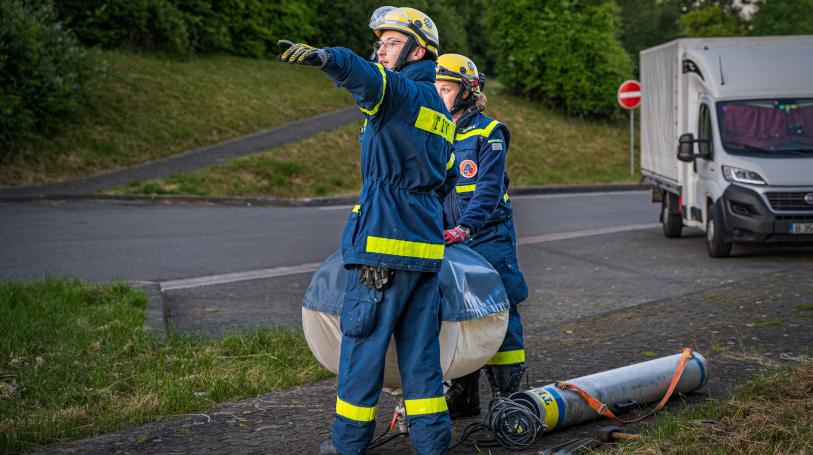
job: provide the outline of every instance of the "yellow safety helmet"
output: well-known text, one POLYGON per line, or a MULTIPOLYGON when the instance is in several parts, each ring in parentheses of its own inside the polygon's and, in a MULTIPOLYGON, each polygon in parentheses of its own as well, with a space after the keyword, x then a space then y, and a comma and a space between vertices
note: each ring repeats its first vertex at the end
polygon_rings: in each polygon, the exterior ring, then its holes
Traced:
POLYGON ((393 30, 401 32, 415 38, 417 44, 426 48, 436 59, 438 55, 439 39, 438 32, 435 24, 430 17, 417 9, 406 7, 399 7, 385 6, 376 9, 371 17, 369 25, 379 39, 385 30, 393 30))
POLYGON ((480 79, 485 77, 478 72, 477 68, 473 61, 467 57, 459 54, 445 54, 438 57, 436 69, 436 81, 444 80, 456 82, 460 83, 465 91, 476 93, 481 93, 482 84, 480 79))

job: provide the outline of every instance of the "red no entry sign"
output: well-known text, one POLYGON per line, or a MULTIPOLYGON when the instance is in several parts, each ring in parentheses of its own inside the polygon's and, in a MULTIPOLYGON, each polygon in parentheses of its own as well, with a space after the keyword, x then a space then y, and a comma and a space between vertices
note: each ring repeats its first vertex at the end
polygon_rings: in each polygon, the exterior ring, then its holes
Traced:
POLYGON ((641 90, 640 83, 634 80, 627 80, 620 85, 617 94, 617 99, 622 108, 629 109, 635 109, 640 105, 641 95, 641 90))

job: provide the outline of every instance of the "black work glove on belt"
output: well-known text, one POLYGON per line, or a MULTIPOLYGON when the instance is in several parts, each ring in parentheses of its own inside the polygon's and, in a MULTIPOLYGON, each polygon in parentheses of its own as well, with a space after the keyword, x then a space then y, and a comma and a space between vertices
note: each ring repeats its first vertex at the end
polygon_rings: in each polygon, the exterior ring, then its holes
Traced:
POLYGON ((379 267, 364 265, 362 265, 359 281, 363 283, 367 289, 374 289, 377 291, 382 291, 388 287, 394 275, 395 271, 383 267, 379 267))

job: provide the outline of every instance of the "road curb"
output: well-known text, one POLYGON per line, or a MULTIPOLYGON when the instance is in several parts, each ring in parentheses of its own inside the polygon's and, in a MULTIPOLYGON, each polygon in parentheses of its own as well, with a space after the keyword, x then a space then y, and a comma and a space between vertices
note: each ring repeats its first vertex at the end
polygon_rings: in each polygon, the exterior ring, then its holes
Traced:
MULTIPOLYGON (((243 197, 213 196, 159 195, 117 195, 95 194, 54 194, 52 195, 20 196, 0 196, 0 203, 17 203, 47 201, 86 201, 128 203, 139 204, 199 204, 222 205, 257 206, 302 207, 349 205, 357 203, 358 195, 305 198, 292 199, 269 196, 247 196, 243 197)), ((511 196, 578 193, 641 191, 650 189, 649 185, 633 184, 589 184, 587 185, 557 185, 531 186, 512 188, 509 192, 511 196)))
POLYGON ((160 284, 156 282, 146 282, 136 281, 130 283, 134 288, 148 295, 148 302, 145 311, 144 327, 146 332, 150 333, 162 339, 166 337, 167 331, 167 319, 166 308, 163 299, 160 284))

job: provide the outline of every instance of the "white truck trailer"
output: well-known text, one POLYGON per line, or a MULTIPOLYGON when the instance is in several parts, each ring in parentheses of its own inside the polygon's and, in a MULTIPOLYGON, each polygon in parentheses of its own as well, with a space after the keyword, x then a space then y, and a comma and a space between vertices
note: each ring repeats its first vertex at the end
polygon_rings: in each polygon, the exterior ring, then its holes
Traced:
POLYGON ((708 254, 713 257, 727 257, 733 244, 782 245, 813 245, 813 35, 793 36, 679 39, 640 52, 640 73, 642 89, 641 116, 641 171, 643 180, 653 187, 653 201, 662 203, 661 220, 665 237, 680 237, 683 226, 696 227, 705 231, 708 254))

